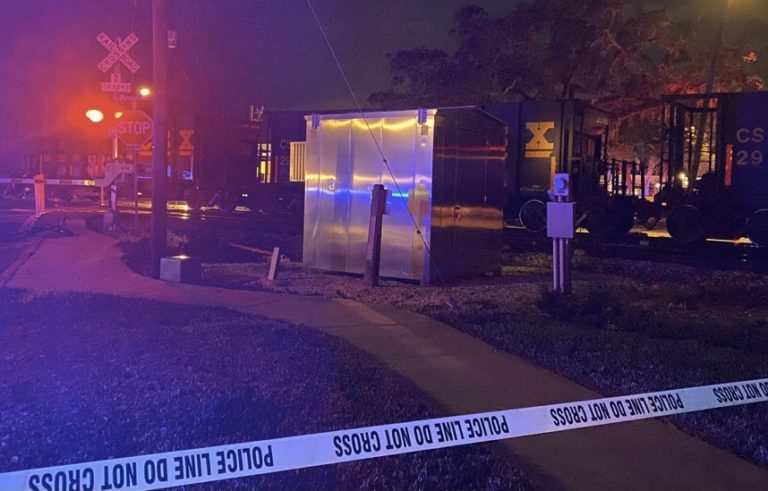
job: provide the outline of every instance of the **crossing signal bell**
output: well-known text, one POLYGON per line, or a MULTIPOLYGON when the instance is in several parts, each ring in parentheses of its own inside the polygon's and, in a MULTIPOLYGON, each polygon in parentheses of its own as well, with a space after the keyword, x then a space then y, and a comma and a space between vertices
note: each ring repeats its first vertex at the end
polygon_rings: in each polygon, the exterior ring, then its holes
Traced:
POLYGON ((554 173, 552 194, 553 196, 568 197, 570 193, 570 175, 567 173, 554 173))

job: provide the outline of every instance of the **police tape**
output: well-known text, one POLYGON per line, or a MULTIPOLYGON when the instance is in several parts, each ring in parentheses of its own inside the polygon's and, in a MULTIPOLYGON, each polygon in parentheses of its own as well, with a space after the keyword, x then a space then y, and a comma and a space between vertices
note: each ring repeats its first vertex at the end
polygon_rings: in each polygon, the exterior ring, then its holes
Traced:
POLYGON ((150 490, 257 475, 470 444, 651 418, 689 412, 768 401, 768 378, 573 402, 432 419, 209 447, 11 472, 0 474, 0 490, 51 491, 77 491, 150 490))

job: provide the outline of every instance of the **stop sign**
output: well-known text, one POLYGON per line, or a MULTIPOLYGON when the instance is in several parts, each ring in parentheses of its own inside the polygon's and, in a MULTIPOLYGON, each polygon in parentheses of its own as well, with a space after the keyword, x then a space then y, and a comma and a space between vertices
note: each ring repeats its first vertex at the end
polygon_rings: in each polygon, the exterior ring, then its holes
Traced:
POLYGON ((119 140, 130 147, 140 147, 150 140, 152 132, 152 120, 144 111, 138 110, 127 110, 118 120, 116 126, 116 134, 119 140))

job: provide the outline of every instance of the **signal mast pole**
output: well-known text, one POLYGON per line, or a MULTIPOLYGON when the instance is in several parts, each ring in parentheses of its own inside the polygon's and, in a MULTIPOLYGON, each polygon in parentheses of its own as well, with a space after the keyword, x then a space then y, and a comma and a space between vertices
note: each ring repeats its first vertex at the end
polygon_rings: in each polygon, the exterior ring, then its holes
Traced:
POLYGON ((166 231, 167 227, 166 206, 167 140, 167 93, 166 89, 167 75, 167 0, 152 0, 153 64, 153 76, 154 96, 152 138, 152 177, 151 256, 154 274, 159 277, 160 269, 160 259, 166 255, 167 247, 166 231))

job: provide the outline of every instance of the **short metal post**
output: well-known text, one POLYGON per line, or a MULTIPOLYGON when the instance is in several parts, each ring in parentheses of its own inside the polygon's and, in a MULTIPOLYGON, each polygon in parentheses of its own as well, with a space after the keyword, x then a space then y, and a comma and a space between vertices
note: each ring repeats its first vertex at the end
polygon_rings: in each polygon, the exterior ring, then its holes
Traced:
POLYGON ((571 292, 572 254, 572 239, 568 238, 564 238, 563 241, 562 253, 563 259, 563 269, 562 274, 563 280, 562 291, 567 294, 571 292))
POLYGON ((374 184, 372 191, 372 196, 367 249, 364 280, 369 286, 377 286, 379 282, 380 264, 382 233, 382 223, 385 210, 387 192, 382 184, 374 184))
POLYGON ((117 204, 118 197, 117 192, 117 184, 114 183, 110 185, 110 210, 113 216, 113 223, 117 222, 118 207, 117 204))
POLYGON ((268 279, 272 281, 276 279, 277 273, 280 257, 280 247, 274 247, 273 252, 271 258, 270 266, 268 274, 268 279))
POLYGON ((41 215, 45 212, 45 184, 44 175, 39 174, 34 176, 35 211, 37 217, 41 215))
POLYGON ((138 203, 139 199, 138 182, 139 156, 139 152, 134 152, 133 155, 134 170, 133 173, 133 182, 134 204, 134 229, 138 231, 138 203))
MULTIPOLYGON (((572 266, 571 262, 572 256, 572 239, 567 237, 556 237, 552 237, 553 243, 552 255, 553 261, 553 288, 555 292, 562 293, 571 293, 571 272, 572 266)), ((567 197, 555 195, 552 200, 556 203, 568 203, 567 197)))
POLYGON ((562 292, 562 286, 560 282, 560 273, 561 263, 559 259, 560 255, 560 238, 552 238, 553 246, 553 250, 552 254, 553 258, 553 288, 555 292, 562 292))

